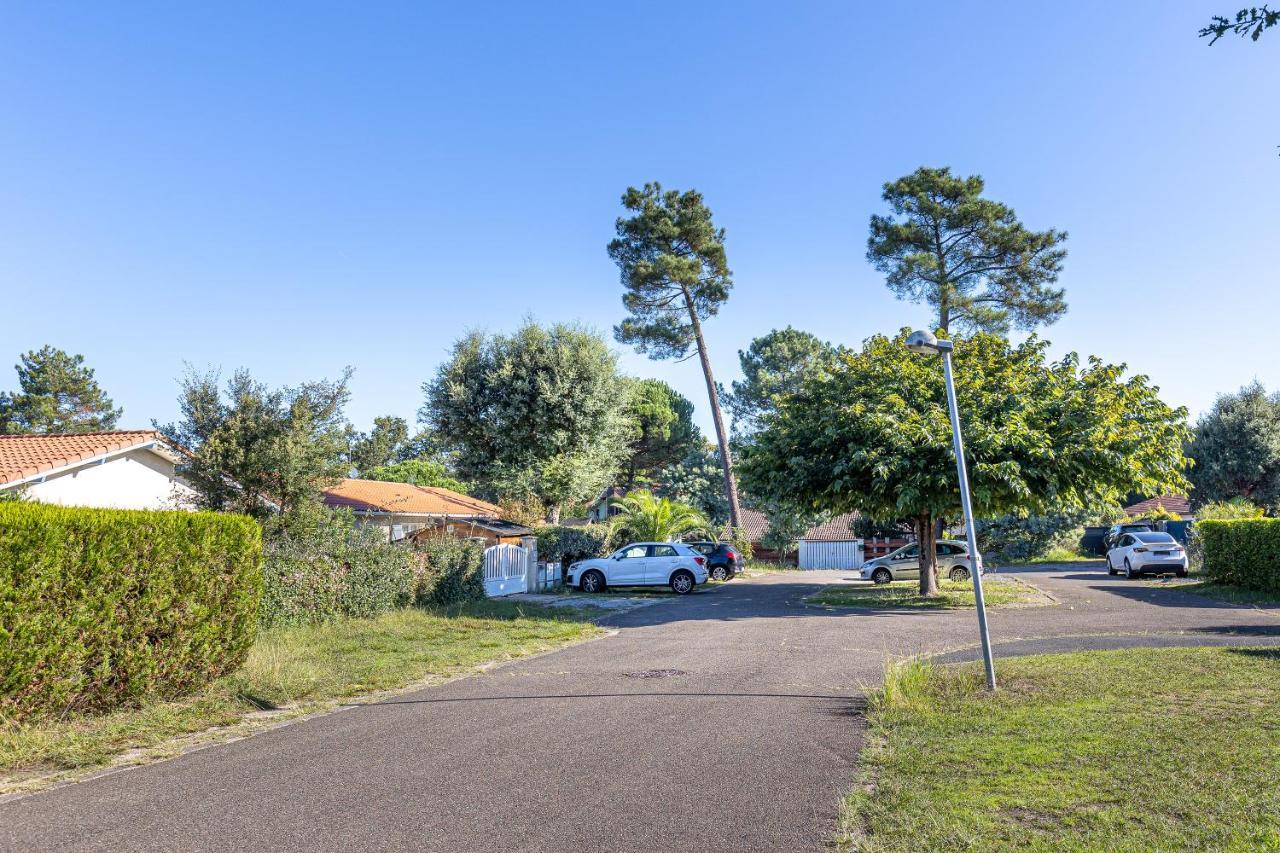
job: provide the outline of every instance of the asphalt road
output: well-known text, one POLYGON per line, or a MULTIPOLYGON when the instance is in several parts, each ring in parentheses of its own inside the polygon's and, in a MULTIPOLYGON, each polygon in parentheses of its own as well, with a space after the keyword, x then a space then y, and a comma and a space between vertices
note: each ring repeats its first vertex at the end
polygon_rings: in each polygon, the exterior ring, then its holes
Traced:
MULTIPOLYGON (((7 850, 340 850, 521 851, 822 850, 832 836, 838 799, 852 783, 862 734, 862 694, 878 682, 887 655, 934 652, 946 660, 973 657, 976 634, 972 612, 833 611, 800 601, 822 583, 842 580, 846 573, 765 576, 608 618, 617 634, 375 705, 363 705, 143 767, 0 803, 0 848, 7 850)), ((1280 612, 1236 607, 1076 568, 1023 573, 1059 600, 1056 606, 991 611, 991 630, 1000 655, 1146 644, 1280 644, 1280 612)))

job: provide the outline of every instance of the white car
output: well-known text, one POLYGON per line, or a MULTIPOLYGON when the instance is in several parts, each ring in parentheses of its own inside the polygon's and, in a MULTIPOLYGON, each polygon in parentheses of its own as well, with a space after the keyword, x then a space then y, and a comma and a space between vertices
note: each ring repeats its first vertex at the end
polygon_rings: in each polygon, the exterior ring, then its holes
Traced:
POLYGON ((1106 555, 1108 571, 1111 576, 1123 570, 1128 578, 1139 577, 1146 573, 1164 574, 1172 573, 1179 577, 1187 577, 1188 561, 1185 549, 1168 533, 1151 531, 1123 533, 1106 555))
MULTIPOLYGON (((919 579, 919 543, 913 543, 900 548, 886 556, 867 561, 860 570, 860 576, 880 584, 898 580, 919 579)), ((955 540, 936 540, 935 545, 939 575, 957 581, 968 580, 972 562, 969 558, 967 543, 955 540)), ((978 563, 980 573, 985 573, 980 557, 978 563)))
POLYGON ((681 543, 661 542, 631 543, 606 557, 581 561, 571 564, 565 577, 565 583, 586 592, 599 592, 610 586, 668 585, 677 594, 688 594, 698 585, 707 581, 706 558, 688 546, 681 543))

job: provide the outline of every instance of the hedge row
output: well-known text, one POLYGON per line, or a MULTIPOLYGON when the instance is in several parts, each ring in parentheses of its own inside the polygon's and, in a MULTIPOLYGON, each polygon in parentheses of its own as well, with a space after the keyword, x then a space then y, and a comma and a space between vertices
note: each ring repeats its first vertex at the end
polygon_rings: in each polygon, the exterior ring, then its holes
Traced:
POLYGON ((1231 520, 1207 520, 1199 522, 1196 527, 1203 554, 1203 569, 1208 578, 1215 583, 1230 584, 1266 592, 1280 592, 1280 518, 1258 518, 1231 520))
POLYGON ((250 518, 225 514, 71 508, 24 502, 0 502, 0 716, 18 719, 33 714, 100 711, 145 698, 171 698, 188 694, 241 665, 255 636, 262 585, 260 526, 250 518))
POLYGON ((477 542, 450 537, 433 537, 419 542, 415 547, 422 558, 415 597, 416 603, 424 605, 444 605, 485 599, 485 591, 483 570, 484 546, 477 542))

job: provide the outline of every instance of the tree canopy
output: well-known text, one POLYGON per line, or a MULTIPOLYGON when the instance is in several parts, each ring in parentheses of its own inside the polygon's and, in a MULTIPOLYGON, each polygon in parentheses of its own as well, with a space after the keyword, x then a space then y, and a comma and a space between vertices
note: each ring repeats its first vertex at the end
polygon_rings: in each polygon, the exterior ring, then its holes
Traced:
POLYGON ((1232 394, 1220 395, 1211 409, 1198 420, 1188 453, 1196 462, 1190 473, 1196 502, 1221 501, 1242 498, 1280 513, 1280 393, 1268 394, 1262 385, 1255 382, 1232 394))
POLYGON ((365 477, 368 471, 377 467, 389 465, 401 459, 401 454, 409 441, 409 428, 407 422, 402 418, 391 416, 375 417, 373 429, 368 433, 353 433, 351 437, 349 456, 350 464, 365 477))
POLYGON ((690 451, 704 443, 701 433, 693 420, 693 404, 663 381, 655 379, 628 379, 630 401, 627 412, 629 449, 621 475, 622 485, 629 489, 639 484, 651 484, 660 470, 666 466, 679 463, 690 451))
POLYGON ((1011 328, 1028 329, 1056 322, 1066 311, 1063 289, 1054 288, 1065 257, 1066 232, 1051 230, 1036 232, 1026 229, 1009 206, 983 197, 984 181, 980 176, 958 177, 947 168, 924 168, 884 185, 883 200, 888 203, 893 215, 872 215, 866 259, 887 277, 887 285, 901 299, 929 305, 936 312, 934 327, 946 331, 1007 333, 1011 328))
POLYGON ((615 532, 615 539, 624 538, 630 541, 672 541, 691 535, 711 535, 712 527, 711 522, 694 507, 666 498, 660 498, 646 490, 635 490, 614 503, 620 512, 610 518, 610 526, 615 532))
POLYGON ((793 392, 805 382, 825 373, 837 349, 814 335, 788 326, 754 339, 746 350, 739 350, 739 359, 744 379, 732 382, 732 393, 727 396, 726 403, 734 418, 733 429, 736 434, 746 435, 758 428, 760 416, 774 407, 779 399, 793 392))
POLYGON ((714 450, 708 446, 702 445, 691 449, 683 459, 660 470, 656 478, 655 493, 695 507, 718 526, 729 520, 728 503, 723 486, 722 468, 714 450))
POLYGON ((736 529, 740 524, 740 512, 730 446, 701 323, 719 312, 733 286, 724 243, 725 231, 714 224, 711 211, 697 191, 664 190, 656 181, 638 189, 631 187, 622 196, 622 206, 633 214, 616 219, 616 237, 608 244, 608 253, 618 266, 624 290, 623 303, 630 315, 614 329, 616 339, 656 359, 683 358, 693 349, 699 357, 715 429, 731 523, 736 529))
POLYGON ((317 501, 322 490, 346 475, 347 432, 342 410, 349 397, 350 368, 336 381, 323 380, 272 390, 241 369, 234 373, 222 391, 218 372, 190 373, 181 381, 180 422, 155 426, 170 439, 192 453, 178 465, 178 471, 197 491, 199 508, 244 513, 262 517, 270 514, 269 503, 288 515, 317 501))
MULTIPOLYGON (((1124 368, 1092 359, 1084 366, 1074 354, 1052 363, 1046 359, 1046 342, 1033 338, 1015 347, 998 336, 983 333, 955 342, 955 376, 975 511, 978 517, 1105 504, 1133 490, 1160 494, 1185 489, 1183 445, 1188 434, 1184 410, 1165 405, 1144 376, 1124 377, 1124 368)), ((747 490, 802 507, 834 514, 858 510, 880 520, 912 518, 923 541, 931 544, 935 517, 960 517, 960 502, 941 359, 915 355, 903 346, 909 329, 892 338, 872 336, 860 350, 839 353, 826 379, 807 382, 771 413, 744 452, 742 471, 747 490)), ((922 548, 921 591, 935 584, 932 547, 922 548)))
POLYGON ((626 387, 617 371, 616 357, 599 335, 567 323, 544 327, 529 321, 511 335, 488 335, 476 331, 459 340, 433 380, 424 384, 426 401, 419 414, 452 456, 456 472, 491 498, 538 499, 553 522, 565 505, 596 497, 616 474, 626 451, 626 387))
POLYGON ((1259 7, 1247 7, 1239 10, 1232 16, 1214 16, 1209 25, 1199 31, 1199 37, 1210 37, 1210 45, 1230 33, 1249 38, 1256 42, 1266 30, 1280 24, 1280 9, 1272 10, 1266 4, 1259 7))
POLYGON ((60 349, 46 345, 39 350, 30 351, 20 357, 20 363, 15 365, 20 390, 14 393, 0 393, 0 433, 76 433, 114 430, 122 412, 96 381, 94 370, 85 365, 84 357, 78 354, 73 356, 60 349))
POLYGON ((443 488, 463 494, 470 492, 470 485, 450 475, 449 471, 443 463, 427 459, 410 459, 372 468, 361 472, 363 478, 371 480, 406 483, 419 486, 443 488))

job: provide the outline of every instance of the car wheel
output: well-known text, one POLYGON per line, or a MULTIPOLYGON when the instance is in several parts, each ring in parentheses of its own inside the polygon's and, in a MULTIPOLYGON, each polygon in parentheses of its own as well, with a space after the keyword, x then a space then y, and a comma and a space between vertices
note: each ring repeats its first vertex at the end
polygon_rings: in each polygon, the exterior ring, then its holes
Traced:
POLYGON ((1128 558, 1124 561, 1126 577, 1132 579, 1141 577, 1141 572, 1134 570, 1128 558))
POLYGON ((961 566, 955 566, 949 572, 948 577, 953 581, 964 581, 969 579, 970 575, 968 568, 961 566))
POLYGON ((877 584, 885 584, 892 581, 892 575, 887 569, 879 568, 872 573, 871 580, 877 584))
POLYGON ((671 589, 676 593, 682 595, 688 594, 693 591, 696 584, 695 578, 692 573, 686 570, 682 570, 675 572, 671 577, 670 584, 671 589))
POLYGON ((1109 554, 1105 556, 1106 562, 1109 575, 1113 576, 1117 574, 1117 572, 1110 560, 1109 554))
POLYGON ((728 571, 727 567, 723 566, 717 566, 712 569, 710 574, 711 578, 717 581, 727 581, 731 576, 728 571))
POLYGON ((595 570, 591 570, 583 574, 580 580, 580 588, 583 592, 594 593, 602 592, 605 588, 606 584, 604 576, 601 572, 595 570))

